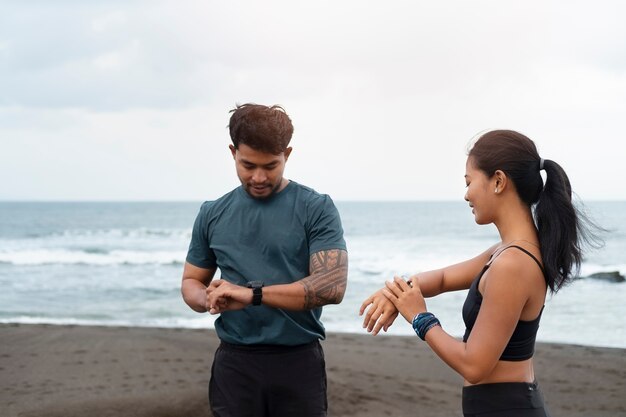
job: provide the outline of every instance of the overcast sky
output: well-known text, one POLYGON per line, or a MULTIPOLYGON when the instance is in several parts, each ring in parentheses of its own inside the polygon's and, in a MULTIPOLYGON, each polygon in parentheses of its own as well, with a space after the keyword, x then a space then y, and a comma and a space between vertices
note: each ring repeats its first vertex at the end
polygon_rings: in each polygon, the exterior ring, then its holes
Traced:
POLYGON ((285 176, 341 200, 452 200, 463 198, 466 146, 477 133, 494 127, 518 130, 535 140, 542 157, 559 162, 566 170, 579 197, 591 200, 626 200, 626 1, 363 1, 171 1, 3 0, 0 6, 0 200, 212 200, 238 185, 228 146, 228 112, 237 103, 282 104, 294 122, 293 152, 285 176))

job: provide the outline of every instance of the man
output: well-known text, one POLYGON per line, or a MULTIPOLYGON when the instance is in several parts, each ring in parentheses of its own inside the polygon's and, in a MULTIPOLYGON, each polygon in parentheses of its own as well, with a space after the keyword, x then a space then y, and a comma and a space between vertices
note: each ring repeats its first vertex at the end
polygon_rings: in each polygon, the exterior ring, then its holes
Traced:
POLYGON ((215 417, 237 416, 326 416, 327 408, 325 361, 319 340, 326 336, 320 320, 322 305, 340 303, 346 290, 348 261, 340 218, 331 198, 283 177, 285 165, 292 151, 289 145, 293 132, 292 122, 282 107, 244 104, 232 110, 229 126, 232 143, 230 147, 241 186, 214 201, 203 203, 196 220, 184 269, 181 289, 184 300, 195 311, 221 315, 214 324, 221 343, 215 354, 209 388, 210 407, 215 417), (221 270, 221 279, 212 281, 217 268, 221 270))

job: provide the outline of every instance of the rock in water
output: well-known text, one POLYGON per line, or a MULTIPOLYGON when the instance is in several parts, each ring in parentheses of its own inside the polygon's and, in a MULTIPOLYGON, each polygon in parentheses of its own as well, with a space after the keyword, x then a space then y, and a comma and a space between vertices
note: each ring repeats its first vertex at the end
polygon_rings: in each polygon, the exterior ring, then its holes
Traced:
POLYGON ((617 271, 612 271, 610 272, 601 272, 592 274, 587 277, 589 278, 598 279, 616 283, 622 282, 626 281, 626 278, 617 271))

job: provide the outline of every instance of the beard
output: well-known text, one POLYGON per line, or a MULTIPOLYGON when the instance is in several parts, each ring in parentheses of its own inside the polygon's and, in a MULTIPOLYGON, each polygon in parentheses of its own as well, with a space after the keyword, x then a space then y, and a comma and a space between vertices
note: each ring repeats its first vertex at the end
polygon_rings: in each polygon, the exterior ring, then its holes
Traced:
POLYGON ((263 184, 261 188, 254 188, 258 186, 256 186, 249 183, 242 183, 244 189, 248 195, 254 199, 259 200, 264 200, 269 198, 276 194, 282 183, 282 178, 274 184, 269 183, 267 184, 263 184))

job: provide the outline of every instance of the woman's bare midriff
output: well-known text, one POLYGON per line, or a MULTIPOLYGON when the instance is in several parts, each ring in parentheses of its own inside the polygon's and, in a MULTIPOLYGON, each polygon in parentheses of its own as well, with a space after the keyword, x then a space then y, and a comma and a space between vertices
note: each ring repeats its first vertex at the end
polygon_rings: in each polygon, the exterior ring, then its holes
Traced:
POLYGON ((522 361, 498 361, 492 373, 486 378, 476 384, 472 384, 467 381, 463 381, 465 386, 472 385, 492 383, 515 382, 526 382, 531 383, 535 381, 534 371, 532 358, 522 361))

